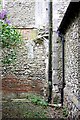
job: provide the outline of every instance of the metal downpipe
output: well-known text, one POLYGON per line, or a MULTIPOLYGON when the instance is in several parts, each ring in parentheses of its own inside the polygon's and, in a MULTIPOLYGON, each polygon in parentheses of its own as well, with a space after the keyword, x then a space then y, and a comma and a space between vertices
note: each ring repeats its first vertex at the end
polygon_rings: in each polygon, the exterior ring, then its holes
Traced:
POLYGON ((65 81, 65 74, 64 61, 64 46, 65 40, 63 35, 59 32, 58 31, 58 35, 61 39, 62 45, 62 82, 61 95, 61 104, 63 107, 64 97, 64 93, 65 81))
POLYGON ((49 88, 48 99, 48 103, 51 103, 52 97, 52 31, 53 33, 52 28, 52 0, 50 0, 49 5, 49 56, 48 69, 48 84, 49 88))

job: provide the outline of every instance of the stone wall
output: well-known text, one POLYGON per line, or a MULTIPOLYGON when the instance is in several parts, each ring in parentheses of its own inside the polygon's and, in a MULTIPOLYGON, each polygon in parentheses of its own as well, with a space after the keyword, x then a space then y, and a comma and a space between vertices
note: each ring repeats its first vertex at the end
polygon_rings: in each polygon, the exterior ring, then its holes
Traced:
MULTIPOLYGON (((47 83, 46 76, 47 72, 46 71, 46 64, 47 56, 48 52, 46 46, 48 47, 48 42, 44 41, 44 39, 40 38, 41 39, 37 39, 38 33, 37 35, 37 30, 35 29, 27 29, 23 28, 25 29, 17 29, 22 33, 23 39, 23 41, 20 47, 17 52, 17 58, 16 62, 12 66, 8 66, 8 70, 7 71, 8 75, 11 75, 9 79, 11 79, 11 83, 10 81, 11 86, 16 86, 11 88, 10 86, 8 86, 7 87, 8 83, 7 85, 8 80, 7 77, 3 76, 2 84, 3 86, 3 90, 15 92, 15 91, 17 92, 21 91, 19 92, 31 91, 31 90, 39 93, 43 95, 45 94, 46 95, 44 92, 46 87, 47 87, 47 83), (25 90, 20 86, 23 86, 26 88, 25 90), (15 79, 14 81, 14 77, 15 75, 15 79), (28 87, 26 87, 24 85, 28 86, 28 87), (29 86, 30 86, 29 90, 28 88, 29 86), (16 80, 17 82, 15 85, 16 80), (10 89, 8 88, 9 87, 10 87, 10 89), (20 90, 17 89, 19 88, 20 90)), ((2 75, 5 75, 5 67, 3 68, 3 72, 4 74, 2 75)))
MULTIPOLYGON (((78 34, 79 39, 78 39, 78 82, 79 84, 78 84, 79 92, 78 92, 79 98, 80 98, 80 17, 79 17, 79 19, 78 19, 78 32, 79 34, 78 34)), ((80 16, 80 15, 79 15, 80 16)))
POLYGON ((45 56, 46 58, 45 49, 44 43, 43 40, 41 44, 37 44, 33 41, 35 40, 24 40, 24 44, 25 45, 21 46, 21 49, 19 53, 18 51, 18 56, 17 65, 19 65, 15 67, 17 68, 16 71, 16 75, 18 75, 18 78, 20 74, 20 77, 25 78, 32 77, 33 80, 39 79, 40 80, 45 80, 45 65, 46 67, 45 62, 45 56))
POLYGON ((61 67, 60 69, 61 65, 61 61, 62 57, 61 59, 61 53, 59 53, 61 50, 61 46, 60 39, 58 39, 58 35, 57 32, 56 32, 62 20, 67 8, 69 4, 70 0, 53 0, 53 38, 52 49, 53 53, 52 54, 53 60, 52 64, 53 68, 52 66, 53 74, 52 78, 53 80, 53 92, 59 92, 58 87, 61 83, 62 77, 61 79, 62 74, 59 74, 61 76, 58 76, 59 71, 60 73, 61 71, 61 67))
MULTIPOLYGON (((66 103, 69 109, 69 112, 71 116, 71 120, 73 116, 74 120, 77 120, 77 116, 78 118, 80 114, 79 110, 80 112, 80 89, 79 91, 80 87, 80 70, 79 66, 80 62, 79 63, 80 57, 80 35, 79 31, 80 27, 80 13, 79 16, 74 16, 74 20, 73 18, 72 21, 65 32, 65 36, 64 34, 65 40, 65 78, 66 86, 64 90, 64 95, 65 99, 64 100, 64 104, 66 103)), ((61 87, 62 77, 62 44, 55 31, 56 31, 57 28, 55 27, 54 27, 53 32, 54 32, 53 39, 53 84, 55 84, 55 86, 53 86, 54 91, 54 93, 57 87, 57 92, 61 92, 58 90, 60 90, 59 88, 61 87)), ((56 26, 55 25, 58 27, 58 23, 57 25, 56 20, 57 19, 58 22, 58 18, 57 17, 56 19, 54 15, 54 17, 55 20, 52 22, 55 23, 55 24, 52 25, 56 26)), ((61 15, 63 19, 63 16, 64 14, 61 15)), ((60 9, 60 11, 62 10, 64 9, 60 9)), ((60 15, 62 13, 61 11, 60 15)), ((61 18, 60 22, 62 20, 61 18)), ((64 7, 63 5, 62 7, 64 7)))
POLYGON ((65 37, 65 80, 66 84, 65 91, 65 95, 68 107, 70 111, 70 113, 75 119, 76 120, 75 115, 77 115, 77 113, 80 109, 80 96, 79 91, 80 93, 79 89, 80 85, 79 84, 79 60, 80 55, 79 51, 80 47, 79 29, 79 18, 80 20, 79 16, 77 17, 74 18, 76 19, 73 19, 71 24, 69 26, 66 32, 65 37))
MULTIPOLYGON (((2 57, 2 50, 0 50, 0 101, 2 101, 2 65, 1 61, 2 57)), ((2 111, 0 110, 0 120, 2 117, 2 111)), ((0 102, 0 109, 3 109, 2 108, 2 102, 0 102)), ((1 47, 1 46, 0 45, 0 47, 1 47)))
POLYGON ((62 20, 68 6, 71 0, 53 0, 53 30, 57 30, 62 20))
POLYGON ((6 4, 5 3, 6 8, 8 11, 9 17, 10 15, 10 20, 12 25, 18 27, 33 27, 35 24, 35 0, 27 0, 29 1, 25 0, 15 0, 17 1, 11 0, 7 0, 9 1, 6 0, 6 4))
MULTIPOLYGON (((11 75, 9 79, 13 80, 14 81, 17 80, 16 81, 22 86, 25 82, 26 86, 27 86, 29 82, 29 86, 31 84, 32 87, 29 88, 33 91, 35 91, 35 88, 40 88, 36 90, 36 92, 42 91, 43 95, 45 90, 47 79, 46 81, 47 75, 47 70, 46 70, 48 62, 47 64, 48 55, 47 57, 48 51, 47 52, 48 46, 48 42, 45 42, 45 40, 41 38, 38 38, 38 29, 36 29, 34 28, 35 24, 35 0, 28 0, 30 1, 24 0, 15 0, 17 1, 11 0, 6 0, 6 4, 5 4, 7 11, 8 9, 8 13, 10 16, 10 20, 12 25, 16 27, 14 28, 17 29, 21 32, 22 36, 23 42, 19 49, 17 53, 17 60, 14 65, 10 66, 8 66, 9 68, 7 72, 8 73, 10 73, 7 75, 11 75), (38 82, 40 84, 35 84, 38 82), (14 75, 15 76, 15 80, 14 79, 14 75)), ((4 91, 6 87, 5 84, 7 82, 3 82, 3 89, 4 91)), ((16 90, 18 93, 17 89, 20 87, 15 88, 13 87, 13 93, 16 90)), ((11 82, 11 86, 12 86, 16 85, 13 83, 15 82, 11 82)), ((20 92, 22 89, 22 93, 24 91, 22 87, 21 86, 20 92)), ((5 74, 4 70, 5 68, 4 66, 3 71, 4 75, 5 74)), ((5 78, 5 76, 3 76, 3 81, 5 78)), ((8 92, 8 87, 11 87, 9 86, 7 86, 7 90, 8 92)), ((8 79, 4 80, 8 82, 8 79)), ((43 34, 45 31, 46 30, 43 30, 43 34)), ((11 90, 12 92, 11 88, 9 91, 11 90)), ((26 90, 27 92, 27 87, 26 90)))

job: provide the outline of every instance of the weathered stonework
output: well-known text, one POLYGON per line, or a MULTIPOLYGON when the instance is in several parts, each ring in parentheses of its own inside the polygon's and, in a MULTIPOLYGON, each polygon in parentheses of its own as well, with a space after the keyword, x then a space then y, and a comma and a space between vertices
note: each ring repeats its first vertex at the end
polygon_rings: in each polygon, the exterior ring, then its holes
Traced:
MULTIPOLYGON (((65 79, 66 85, 64 91, 65 94, 64 95, 65 99, 64 104, 66 103, 69 109, 71 117, 71 119, 73 118, 75 120, 80 119, 78 118, 80 115, 80 89, 79 91, 80 87, 80 69, 79 65, 80 67, 80 61, 79 63, 80 57, 80 35, 79 31, 80 27, 80 15, 78 16, 74 16, 74 19, 72 19, 70 24, 68 26, 67 30, 63 32, 65 32, 64 39, 65 37, 65 62, 64 60, 65 64, 65 79)), ((62 44, 60 40, 61 39, 57 37, 57 34, 55 38, 55 36, 53 36, 53 60, 57 61, 56 62, 56 64, 54 61, 53 65, 54 64, 53 66, 55 66, 55 63, 57 67, 53 67, 53 74, 54 72, 57 76, 58 81, 56 85, 59 87, 57 88, 61 88, 62 86, 61 87, 62 81, 61 83, 62 79, 62 44), (54 57, 56 53, 58 55, 58 59, 54 57), (57 49, 56 47, 57 45, 57 49), (58 69, 55 69, 56 68, 58 69)), ((59 11, 57 9, 57 13, 58 11, 60 16, 60 14, 62 14, 61 17, 62 16, 59 20, 60 21, 61 21, 64 15, 62 11, 64 10, 62 9, 61 8, 62 7, 64 7, 64 3, 62 6, 60 6, 60 9, 59 11)), ((54 32, 55 32, 59 24, 58 25, 58 18, 56 18, 55 20, 55 17, 54 15, 54 17, 55 21, 54 19, 53 23, 55 23, 52 25, 56 26, 55 25, 57 26, 55 27, 54 28, 54 32), (57 22, 56 20, 57 19, 57 22)), ((55 77, 53 77, 53 84, 56 83, 55 77)), ((60 92, 59 89, 57 89, 59 93, 60 92)), ((57 2, 56 0, 56 5, 57 3, 58 4, 57 2)), ((56 7, 56 6, 55 4, 55 9, 56 7)), ((56 87, 54 86, 53 86, 54 88, 56 87)), ((55 93, 55 88, 54 91, 55 93)))
MULTIPOLYGON (((39 88, 38 91, 40 90, 46 96, 45 91, 47 80, 46 81, 47 75, 47 70, 46 70, 48 62, 47 64, 48 55, 47 57, 48 51, 47 52, 48 46, 48 42, 45 42, 47 41, 41 38, 38 38, 38 29, 34 28, 35 24, 35 0, 28 0, 30 1, 20 0, 15 1, 13 0, 8 0, 5 5, 8 12, 10 16, 10 20, 12 25, 21 32, 22 36, 23 42, 19 49, 17 53, 17 59, 14 65, 10 66, 8 66, 8 70, 7 73, 12 74, 13 74, 12 77, 13 78, 14 74, 19 80, 22 80, 22 84, 21 81, 18 83, 22 85, 26 80, 26 84, 29 79, 31 84, 35 84, 37 80, 38 84, 40 80, 41 85, 39 84, 41 86, 42 84, 42 87, 39 87, 39 86, 36 88, 39 88)), ((4 75, 5 75, 5 71, 4 72, 5 67, 4 66, 3 71, 4 75)), ((32 85, 35 87, 31 90, 34 91, 35 91, 34 88, 35 89, 36 86, 32 85)), ((3 81, 5 77, 6 76, 4 76, 3 77, 3 81)), ((45 33, 45 30, 42 31, 45 33)), ((5 88, 4 86, 3 90, 5 88)), ((27 88, 26 89, 27 91, 27 88)), ((37 89, 36 91, 37 92, 37 89)))
POLYGON ((61 45, 62 47, 61 42, 61 41, 62 40, 58 39, 58 35, 57 30, 61 22, 64 15, 69 4, 70 0, 65 0, 67 1, 63 0, 53 0, 53 36, 52 51, 53 51, 52 55, 53 59, 52 65, 53 77, 52 75, 53 83, 53 92, 59 92, 58 86, 61 87, 62 73, 61 75, 62 65, 61 66, 62 61, 61 52, 60 53, 61 49, 61 45))
POLYGON ((33 27, 35 24, 35 0, 27 0, 29 1, 25 0, 15 0, 17 1, 12 0, 8 0, 8 2, 7 0, 5 5, 7 10, 10 17, 11 24, 16 27, 25 27, 23 28, 28 27, 33 27))
MULTIPOLYGON (((29 30, 25 29, 19 29, 21 30, 17 29, 22 33, 24 37, 23 38, 23 42, 20 47, 18 51, 17 52, 17 59, 14 65, 10 66, 7 67, 9 67, 7 72, 8 74, 12 74, 16 76, 19 81, 21 80, 23 81, 18 83, 20 84, 21 82, 21 86, 25 81, 25 84, 29 85, 31 83, 32 84, 34 85, 31 86, 35 88, 33 89, 27 90, 27 89, 26 87, 25 91, 35 91, 36 86, 33 84, 35 84, 40 81, 40 86, 39 86, 38 85, 39 90, 37 89, 36 88, 36 92, 40 90, 41 91, 41 94, 46 95, 45 90, 47 86, 46 73, 46 61, 47 55, 46 46, 46 42, 42 39, 37 40, 37 35, 35 32, 36 35, 32 36, 32 33, 34 33, 35 29, 27 29, 29 30), (28 31, 29 34, 26 34, 26 36, 24 36, 27 31, 28 31), (30 81, 30 83, 29 82, 26 81, 30 81), (34 40, 33 37, 35 38, 34 40), (42 84, 42 87, 40 87, 41 86, 42 84), (35 37, 36 36, 36 39, 35 37), (31 39, 32 38, 32 41, 31 39)), ((3 76, 3 81, 4 81, 5 76, 3 76)), ((21 87, 20 92, 21 90, 22 89, 22 93, 23 91, 23 89, 21 87)), ((5 85, 4 82, 3 82, 3 86, 5 85)), ((5 75, 4 69, 3 72, 5 75)), ((5 91, 4 87, 3 88, 5 91)), ((13 76, 12 77, 13 79, 13 76)), ((7 89, 8 91, 8 88, 7 89)), ((16 90, 17 92, 17 89, 16 90)), ((13 91, 14 93, 14 90, 13 91)))
MULTIPOLYGON (((80 95, 79 91, 80 93, 79 86, 80 86, 79 81, 80 81, 79 76, 79 60, 80 55, 79 51, 80 47, 79 40, 80 42, 79 38, 80 40, 79 33, 79 21, 80 23, 79 19, 80 19, 79 17, 80 15, 76 16, 75 16, 71 23, 69 25, 66 31, 64 36, 65 40, 65 79, 66 85, 64 91, 65 102, 67 105, 69 109, 71 117, 75 119, 76 120, 79 116, 80 112, 79 114, 80 106, 80 95), (78 113, 78 116, 77 115, 78 113)), ((61 67, 60 66, 59 71, 61 71, 61 67)), ((59 74, 58 75, 60 78, 59 74)), ((59 58, 60 60, 60 57, 59 58)), ((61 72, 60 73, 61 75, 61 72)))
POLYGON ((28 77, 33 77, 31 78, 35 80, 38 79, 42 80, 40 79, 45 79, 45 59, 44 52, 45 54, 44 46, 42 45, 37 44, 39 45, 35 45, 35 43, 32 39, 32 41, 27 40, 26 42, 25 40, 25 50, 27 51, 21 54, 21 51, 20 54, 18 52, 18 67, 16 65, 17 69, 16 70, 20 76, 25 77, 23 76, 28 77), (17 68, 19 67, 19 69, 17 68), (22 72, 21 70, 22 68, 22 72))
POLYGON ((55 30, 55 32, 58 28, 61 22, 64 15, 69 4, 71 0, 53 0, 53 30, 55 30))
MULTIPOLYGON (((48 40, 46 43, 42 38, 38 38, 38 30, 33 28, 35 24, 35 4, 34 0, 24 1, 26 0, 18 0, 14 2, 16 4, 12 5, 13 1, 8 0, 7 2, 6 0, 6 7, 10 15, 10 19, 12 23, 15 27, 23 28, 25 29, 20 29, 21 32, 23 37, 23 44, 18 52, 18 56, 17 61, 15 64, 15 71, 12 66, 11 72, 18 78, 18 80, 12 76, 10 77, 8 76, 7 82, 4 76, 3 81, 4 79, 3 85, 3 89, 4 91, 8 84, 5 86, 6 83, 10 82, 10 83, 7 89, 9 92, 9 90, 13 92, 15 91, 20 92, 24 92, 33 91, 43 95, 44 93, 46 96, 45 91, 47 86, 48 86, 47 82, 48 78, 48 40), (33 41, 36 40, 38 41, 33 41)), ((69 108, 69 112, 71 116, 71 120, 73 116, 73 118, 78 119, 75 117, 78 113, 79 115, 80 105, 80 62, 80 14, 79 17, 75 17, 75 18, 69 26, 64 36, 65 38, 65 79, 66 85, 64 90, 65 96, 65 102, 69 108)), ((52 42, 53 48, 52 52, 53 51, 52 55, 53 59, 52 61, 53 67, 52 69, 53 73, 52 79, 53 81, 53 95, 55 91, 58 95, 58 91, 60 94, 61 83, 62 85, 62 44, 60 40, 57 35, 56 31, 60 24, 68 5, 70 1, 71 0, 54 0, 53 3, 53 44, 52 42)), ((16 97, 13 93, 12 95, 8 97, 16 97)), ((5 95, 7 98, 6 94, 5 95)))
MULTIPOLYGON (((2 101, 2 65, 1 61, 2 55, 2 49, 0 52, 0 101, 2 101)), ((0 117, 2 120, 2 111, 0 110, 0 117)), ((0 108, 1 110, 2 108, 2 102, 0 102, 0 108)))

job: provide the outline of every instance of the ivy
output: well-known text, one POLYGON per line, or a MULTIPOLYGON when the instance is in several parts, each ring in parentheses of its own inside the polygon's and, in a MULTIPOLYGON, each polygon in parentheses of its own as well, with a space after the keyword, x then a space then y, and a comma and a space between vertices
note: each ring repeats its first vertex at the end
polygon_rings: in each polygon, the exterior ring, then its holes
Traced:
POLYGON ((2 21, 0 21, 0 45, 2 46, 0 46, 2 50, 3 54, 2 63, 4 64, 8 64, 9 65, 15 61, 17 56, 16 55, 17 49, 21 43, 21 37, 20 33, 11 26, 10 26, 2 21))
POLYGON ((7 24, 5 24, 1 22, 2 26, 1 24, 0 36, 2 44, 2 48, 14 48, 19 45, 17 44, 20 43, 21 39, 21 37, 20 33, 19 33, 13 28, 7 24))
POLYGON ((2 9, 0 12, 0 48, 2 51, 2 57, 1 61, 2 63, 6 68, 7 70, 7 66, 9 66, 16 62, 17 56, 17 49, 18 51, 20 44, 21 46, 21 35, 18 31, 14 29, 14 27, 10 25, 10 20, 8 18, 8 11, 7 13, 6 9, 2 9))

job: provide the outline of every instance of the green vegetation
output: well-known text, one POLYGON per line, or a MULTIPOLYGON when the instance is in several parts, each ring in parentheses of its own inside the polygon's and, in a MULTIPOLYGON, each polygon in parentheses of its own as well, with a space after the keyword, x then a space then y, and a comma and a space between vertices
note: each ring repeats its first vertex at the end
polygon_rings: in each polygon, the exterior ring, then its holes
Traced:
POLYGON ((64 106, 62 110, 64 118, 65 117, 67 117, 69 113, 67 107, 64 106))
POLYGON ((6 117, 13 118, 47 118, 47 107, 41 106, 43 105, 38 105, 31 102, 25 102, 25 103, 20 101, 16 102, 9 101, 11 102, 7 101, 9 102, 4 102, 3 105, 3 112, 2 110, 3 114, 3 117, 8 118, 6 117))
MULTIPOLYGON (((8 67, 6 66, 12 65, 10 64, 15 63, 16 57, 17 59, 17 51, 21 43, 21 35, 18 31, 13 28, 10 23, 11 23, 9 19, 8 18, 8 11, 5 9, 0 9, 0 48, 2 51, 1 50, 2 54, 2 60, 1 60, 3 64, 5 67, 6 68, 8 67)), ((0 3, 1 5, 1 1, 0 3)))
POLYGON ((45 119, 46 120, 46 118, 55 118, 55 119, 58 118, 56 119, 66 120, 66 119, 68 116, 68 110, 64 105, 63 109, 62 107, 52 107, 48 106, 48 104, 44 101, 46 100, 43 100, 42 96, 38 95, 39 94, 28 93, 23 97, 24 96, 19 96, 18 100, 16 102, 16 99, 12 100, 7 100, 4 102, 2 104, 3 110, 2 108, 3 118, 26 118, 24 119, 31 118, 45 118, 45 119), (25 101, 23 100, 24 98, 25 100, 25 101))
POLYGON ((47 117, 46 114, 46 110, 44 110, 44 109, 40 107, 37 107, 33 110, 28 109, 24 114, 24 118, 46 118, 47 117))
POLYGON ((53 100, 54 105, 55 104, 59 104, 60 100, 59 101, 59 96, 56 95, 53 100))
POLYGON ((28 95, 27 98, 33 103, 37 105, 39 105, 47 107, 48 103, 43 99, 42 98, 41 96, 37 95, 28 95))
POLYGON ((2 49, 3 58, 2 59, 2 63, 5 65, 10 65, 10 64, 15 62, 17 55, 16 56, 17 47, 18 49, 20 42, 21 44, 21 37, 20 33, 19 33, 14 29, 12 28, 14 27, 8 26, 10 25, 3 23, 5 22, 0 21, 0 42, 1 46, 0 46, 2 49))

